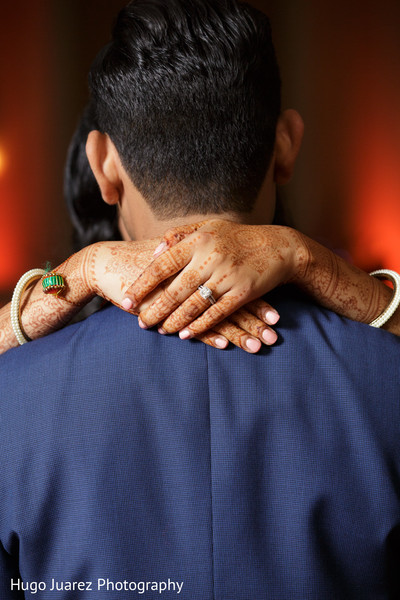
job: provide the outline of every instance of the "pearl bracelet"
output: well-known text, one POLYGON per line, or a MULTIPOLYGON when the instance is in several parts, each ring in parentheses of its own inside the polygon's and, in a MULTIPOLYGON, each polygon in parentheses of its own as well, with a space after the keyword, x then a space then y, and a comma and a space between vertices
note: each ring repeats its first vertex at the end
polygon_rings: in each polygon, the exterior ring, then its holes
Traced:
POLYGON ((22 331, 20 320, 21 315, 20 304, 21 296, 30 283, 46 274, 46 271, 42 269, 32 269, 23 275, 18 282, 14 290, 11 303, 11 324, 15 335, 20 346, 32 340, 22 331))
POLYGON ((393 315, 399 306, 400 304, 400 275, 394 271, 390 270, 386 270, 382 269, 370 273, 370 275, 379 278, 383 278, 392 282, 394 287, 393 292, 393 296, 389 304, 382 314, 370 323, 370 326, 374 327, 379 328, 389 320, 393 315))

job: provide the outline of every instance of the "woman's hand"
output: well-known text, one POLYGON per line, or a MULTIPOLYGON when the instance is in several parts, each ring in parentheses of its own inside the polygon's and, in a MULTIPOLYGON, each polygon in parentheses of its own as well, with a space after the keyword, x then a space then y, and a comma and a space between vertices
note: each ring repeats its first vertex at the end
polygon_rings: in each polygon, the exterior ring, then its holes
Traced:
MULTIPOLYGON (((152 240, 145 242, 103 242, 91 245, 71 256, 53 271, 63 275, 67 286, 59 295, 43 294, 41 281, 36 281, 25 291, 21 300, 21 326, 25 336, 34 339, 47 335, 65 325, 97 294, 119 306, 123 298, 126 287, 139 276, 143 269, 151 263, 154 250, 161 240, 152 240)), ((17 346, 18 343, 11 326, 10 311, 10 303, 0 309, 0 353, 17 346)))
MULTIPOLYGON (((77 312, 97 294, 130 312, 140 313, 146 327, 163 321, 161 331, 166 332, 181 330, 181 337, 195 336, 216 348, 223 348, 230 341, 249 352, 256 352, 261 346, 260 340, 267 344, 276 341, 276 333, 264 324, 274 325, 280 317, 274 309, 261 300, 251 302, 231 316, 229 322, 224 318, 250 300, 263 295, 277 285, 291 281, 306 291, 320 304, 351 319, 369 323, 383 311, 390 301, 393 292, 384 283, 347 263, 323 246, 290 228, 274 226, 248 226, 217 220, 170 230, 165 237, 165 247, 172 249, 158 256, 155 250, 162 240, 151 240, 143 242, 101 242, 83 249, 54 270, 66 277, 67 287, 63 296, 43 295, 41 283, 37 282, 28 288, 21 301, 21 326, 26 335, 33 339, 46 335, 68 323, 77 312), (203 299, 197 289, 199 284, 206 284, 212 291, 217 302, 211 307, 209 300, 203 299), (175 279, 170 276, 179 273, 175 279)), ((0 353, 18 345, 11 326, 10 309, 8 305, 0 309, 0 353)), ((400 336, 400 311, 398 310, 383 327, 400 336)))
MULTIPOLYGON (((166 318, 161 328, 169 332, 180 330, 181 337, 189 337, 207 329, 248 301, 265 294, 276 286, 289 282, 296 284, 321 305, 348 318, 368 324, 379 316, 389 303, 393 291, 382 282, 348 263, 327 248, 293 229, 279 226, 250 226, 215 220, 191 226, 171 230, 165 235, 166 247, 173 247, 158 257, 127 292, 128 296, 141 311, 140 316, 145 324, 149 326, 158 322, 158 312, 166 318), (142 298, 161 281, 180 272, 156 303, 146 309, 139 304, 142 298), (202 299, 197 289, 199 284, 206 284, 212 291, 218 303, 210 307, 202 299)), ((277 318, 272 309, 258 306, 258 310, 252 310, 259 318, 272 325, 277 318)), ((396 335, 400 335, 400 310, 398 310, 383 327, 396 335)))
POLYGON ((165 236, 169 244, 177 242, 172 248, 158 256, 133 285, 126 290, 126 296, 133 304, 133 308, 140 309, 140 319, 144 326, 150 327, 162 322, 161 331, 167 333, 180 332, 180 337, 186 339, 200 334, 214 327, 229 315, 232 321, 242 327, 246 325, 265 343, 274 343, 277 338, 276 333, 264 324, 274 325, 279 318, 278 313, 269 305, 261 301, 253 302, 278 285, 288 282, 305 258, 300 251, 303 247, 296 232, 288 227, 243 225, 224 220, 213 220, 188 227, 169 231, 165 236), (141 302, 154 288, 174 275, 176 275, 156 301, 146 308, 141 302), (201 296, 197 286, 202 284, 210 288, 216 301, 213 305, 201 296), (259 322, 253 329, 249 322, 249 314, 255 314, 262 324, 262 335, 259 322), (181 235, 187 235, 180 241, 181 235), (246 304, 246 310, 241 309, 246 304))
MULTIPOLYGON (((154 240, 148 242, 102 242, 95 244, 88 249, 85 268, 87 285, 92 291, 113 303, 117 306, 135 314, 139 314, 139 308, 133 309, 130 303, 126 304, 123 300, 127 298, 126 291, 131 288, 131 284, 146 267, 153 264, 154 248, 156 244, 154 240)), ((257 352, 261 346, 261 342, 268 344, 274 343, 278 337, 263 321, 265 313, 274 311, 271 307, 261 300, 248 305, 245 310, 237 311, 228 321, 223 318, 213 327, 207 327, 194 335, 200 340, 217 348, 225 348, 229 341, 249 352, 257 352)), ((140 310, 144 311, 160 304, 160 300, 168 294, 168 289, 174 282, 164 278, 146 296, 145 300, 141 302, 140 310)), ((271 319, 276 321, 280 316, 274 313, 271 319)), ((210 305, 209 300, 202 299, 206 306, 210 305)), ((161 329, 160 333, 168 333, 161 329)))
MULTIPOLYGON (((125 292, 144 270, 153 261, 155 248, 162 241, 156 239, 140 242, 99 242, 79 251, 53 270, 65 277, 66 288, 61 295, 45 295, 42 290, 41 282, 37 281, 28 288, 21 300, 21 325, 24 333, 32 339, 44 336, 67 324, 79 310, 93 298, 96 294, 125 310, 129 309, 124 304, 125 292)), ((196 337, 205 343, 217 348, 225 348, 230 341, 248 352, 257 352, 262 344, 259 339, 265 327, 264 323, 248 312, 237 316, 236 323, 232 321, 224 321, 215 328, 196 337)), ((10 304, 0 309, 0 353, 18 345, 11 326, 10 313, 10 304)), ((143 305, 145 309, 163 293, 163 287, 169 283, 165 281, 161 286, 150 294, 143 305)), ((137 314, 133 310, 128 311, 137 314)))

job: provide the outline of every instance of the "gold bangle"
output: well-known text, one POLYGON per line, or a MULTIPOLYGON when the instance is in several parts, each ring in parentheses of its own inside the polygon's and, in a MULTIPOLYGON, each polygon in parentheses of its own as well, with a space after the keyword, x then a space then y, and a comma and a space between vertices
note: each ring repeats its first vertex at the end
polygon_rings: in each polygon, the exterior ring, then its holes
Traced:
POLYGON ((393 295, 391 301, 384 311, 384 312, 371 322, 369 325, 373 327, 379 328, 389 320, 400 305, 400 276, 396 271, 388 270, 380 269, 369 274, 375 277, 382 278, 386 279, 392 282, 394 287, 393 291, 393 295))
POLYGON ((19 344, 22 345, 32 340, 23 332, 21 326, 21 313, 20 302, 22 294, 31 282, 42 277, 47 272, 42 269, 32 269, 23 275, 18 282, 14 290, 11 302, 10 316, 12 328, 19 344))

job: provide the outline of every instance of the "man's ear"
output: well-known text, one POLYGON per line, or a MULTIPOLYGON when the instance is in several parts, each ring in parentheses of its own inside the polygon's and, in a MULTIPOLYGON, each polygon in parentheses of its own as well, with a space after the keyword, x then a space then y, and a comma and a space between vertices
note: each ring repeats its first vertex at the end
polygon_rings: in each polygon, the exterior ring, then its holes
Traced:
POLYGON ((304 123, 299 113, 294 110, 290 109, 283 112, 279 118, 276 130, 275 153, 274 179, 276 184, 282 184, 286 183, 291 179, 293 172, 297 156, 300 150, 304 129, 304 123))
POLYGON ((108 204, 113 205, 119 202, 121 195, 121 182, 118 164, 118 155, 115 147, 108 135, 95 130, 89 133, 86 145, 86 152, 90 166, 94 174, 100 189, 103 200, 108 204))

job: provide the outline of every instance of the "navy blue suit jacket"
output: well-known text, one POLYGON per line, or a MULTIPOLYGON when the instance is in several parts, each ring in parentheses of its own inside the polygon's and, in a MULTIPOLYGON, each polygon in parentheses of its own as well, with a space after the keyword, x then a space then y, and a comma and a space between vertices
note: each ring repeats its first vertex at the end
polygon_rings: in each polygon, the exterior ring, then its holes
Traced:
POLYGON ((399 597, 400 533, 400 340, 388 333, 343 319, 302 299, 291 300, 288 296, 274 299, 281 315, 279 344, 254 356, 234 348, 224 351, 139 329, 135 318, 111 306, 83 322, 0 356, 0 599, 20 598, 105 600, 125 598, 205 600, 361 600, 399 597))

